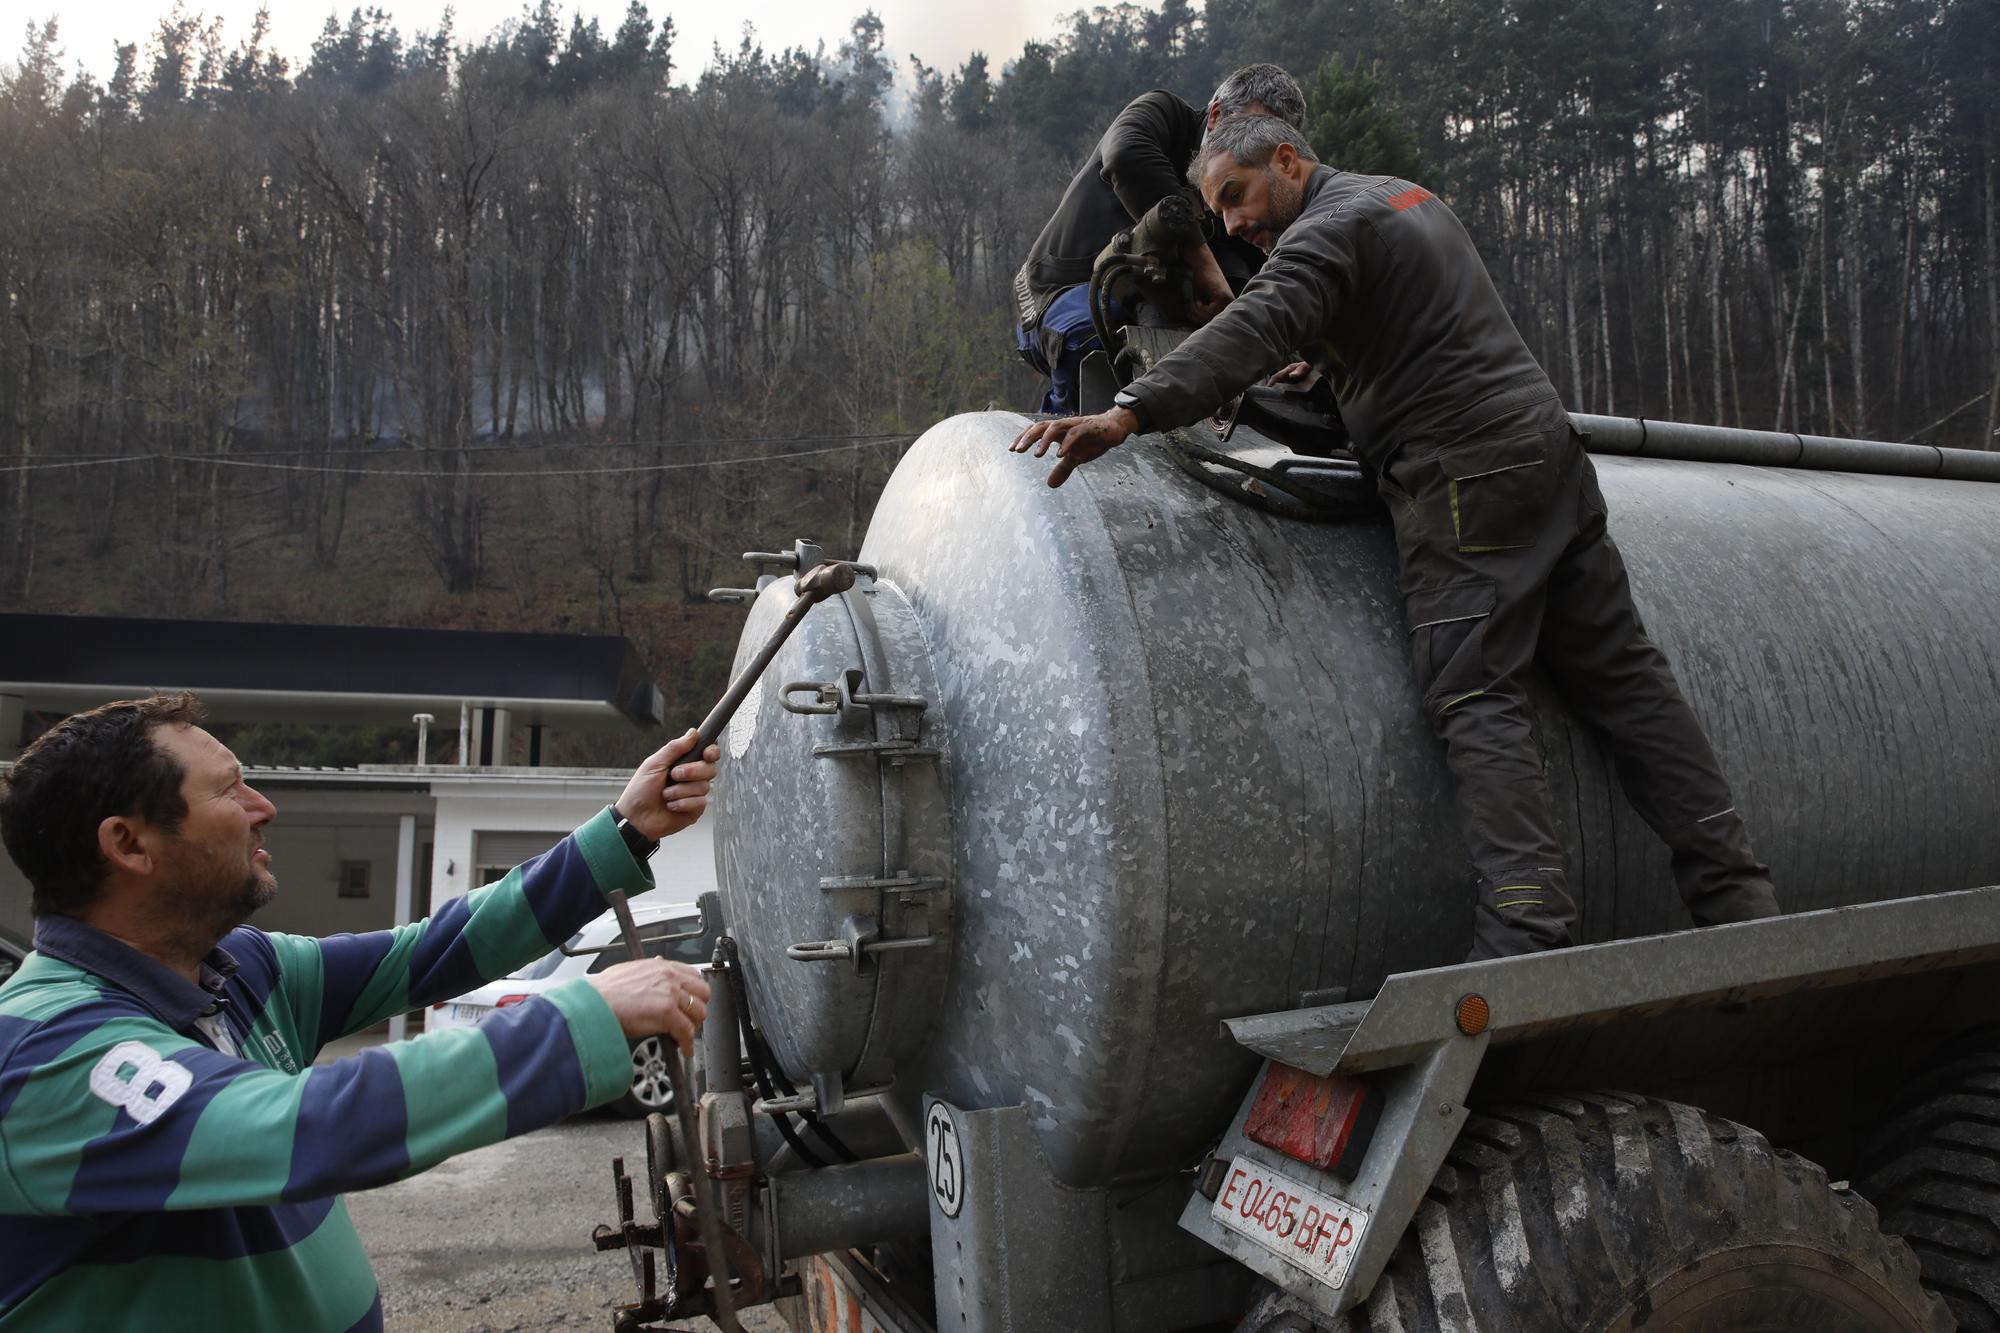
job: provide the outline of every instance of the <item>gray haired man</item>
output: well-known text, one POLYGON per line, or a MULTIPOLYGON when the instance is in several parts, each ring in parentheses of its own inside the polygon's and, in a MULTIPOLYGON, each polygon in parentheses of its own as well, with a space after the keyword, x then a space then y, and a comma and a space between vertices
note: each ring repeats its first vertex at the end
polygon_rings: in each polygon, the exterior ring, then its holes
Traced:
POLYGON ((1428 717, 1445 744, 1471 860, 1481 880, 1472 956, 1491 957, 1568 945, 1575 915, 1525 681, 1536 667, 1552 675, 1577 713, 1610 740, 1627 797, 1671 850, 1676 882, 1696 924, 1734 922, 1778 913, 1768 868, 1756 858, 1710 744, 1636 612, 1593 469, 1549 380, 1517 332, 1464 228, 1441 200, 1408 180, 1343 173, 1321 165, 1298 131, 1272 118, 1243 116, 1217 124, 1196 156, 1189 175, 1232 233, 1270 251, 1266 264, 1231 305, 1118 395, 1105 415, 1032 423, 1014 441, 1015 452, 1059 446, 1051 486, 1133 434, 1194 423, 1302 352, 1330 382, 1357 455, 1376 480, 1394 521, 1413 662, 1428 717))
MULTIPOLYGON (((1014 281, 1019 317, 1017 343, 1024 360, 1051 380, 1043 411, 1075 411, 1077 371, 1083 357, 1097 346, 1084 288, 1097 255, 1117 233, 1133 225, 1165 196, 1184 189, 1184 175, 1207 130, 1224 118, 1244 113, 1275 116, 1292 125, 1302 123, 1305 97, 1292 77, 1275 64, 1254 64, 1236 70, 1221 82, 1205 111, 1199 111, 1169 92, 1154 89, 1128 104, 1103 135, 1094 152, 1074 176, 1057 209, 1032 246, 1014 281)), ((1197 319, 1212 317, 1262 264, 1259 251, 1217 229, 1214 239, 1185 255, 1196 277, 1197 319)))

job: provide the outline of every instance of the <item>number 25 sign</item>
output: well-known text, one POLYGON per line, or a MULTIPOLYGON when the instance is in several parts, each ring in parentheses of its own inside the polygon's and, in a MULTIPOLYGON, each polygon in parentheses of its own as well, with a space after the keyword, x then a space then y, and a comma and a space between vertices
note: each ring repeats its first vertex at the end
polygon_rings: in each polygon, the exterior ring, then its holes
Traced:
POLYGON ((965 1186, 962 1151, 954 1119, 948 1107, 941 1102, 933 1101, 927 1114, 926 1131, 926 1149, 931 1187, 941 1210, 946 1217, 957 1217, 964 1201, 965 1186))

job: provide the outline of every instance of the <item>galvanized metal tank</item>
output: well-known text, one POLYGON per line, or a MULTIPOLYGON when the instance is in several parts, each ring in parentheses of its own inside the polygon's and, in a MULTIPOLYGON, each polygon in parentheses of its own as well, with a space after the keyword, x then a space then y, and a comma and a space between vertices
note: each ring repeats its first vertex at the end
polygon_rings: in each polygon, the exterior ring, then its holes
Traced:
MULTIPOLYGON (((991 412, 943 422, 911 449, 882 497, 860 557, 877 577, 811 615, 731 728, 716 796, 718 859, 728 926, 741 940, 755 1013, 794 1079, 815 1078, 821 1104, 893 1081, 887 1101, 914 1144, 925 1092, 971 1107, 1029 1104, 1053 1173, 1071 1186, 1098 1184, 1189 1164, 1229 1119, 1255 1062, 1223 1035, 1219 1018, 1371 994, 1386 974, 1460 960, 1468 947, 1475 885, 1452 814, 1450 782, 1412 685, 1387 520, 1315 525, 1275 518, 1217 497, 1138 439, 1049 490, 1045 465, 1006 452, 1023 418, 991 412)), ((1710 732, 1786 906, 1807 909, 2000 882, 2000 490, 1987 483, 1601 456, 1597 465, 1641 609, 1710 732)), ((1687 927, 1661 848, 1625 805, 1599 744, 1546 698, 1543 734, 1587 941, 1687 927)), ((746 656, 790 601, 789 579, 764 586, 742 637, 746 656)))

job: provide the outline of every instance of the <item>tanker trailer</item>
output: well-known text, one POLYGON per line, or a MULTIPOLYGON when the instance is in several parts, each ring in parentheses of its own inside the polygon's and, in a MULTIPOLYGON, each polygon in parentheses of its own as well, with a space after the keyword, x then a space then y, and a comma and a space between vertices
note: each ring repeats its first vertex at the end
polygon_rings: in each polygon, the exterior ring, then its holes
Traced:
MULTIPOLYGON (((1626 806, 1601 745, 1545 693, 1537 705, 1581 912, 1574 950, 1466 965, 1473 893, 1442 758, 1414 694, 1387 520, 1306 523, 1220 498, 1188 462, 1223 451, 1269 481, 1279 442, 1240 423, 1229 442, 1135 439, 1057 490, 1006 448, 1022 418, 989 412, 939 424, 904 457, 873 515, 852 589, 808 618, 730 724, 714 800, 724 946, 696 1168, 722 1183, 738 1305, 775 1297, 800 1327, 965 1330, 1811 1328, 1995 1328, 2000 1174, 2000 865, 2000 457, 1958 451, 1583 417, 1638 603, 1712 738, 1790 916, 1689 932, 1660 846, 1626 806), (736 1022, 768 1071, 754 1107, 734 1076, 736 1022)), ((689 1148, 656 1117, 646 1167, 657 1219, 600 1230, 599 1245, 633 1247, 644 1294, 621 1326, 706 1308, 685 1190, 689 1148), (652 1287, 650 1245, 669 1246, 668 1291, 652 1287)), ((750 591, 743 656, 786 611, 792 581, 766 573, 750 591)), ((749 557, 805 571, 818 550, 749 557)))

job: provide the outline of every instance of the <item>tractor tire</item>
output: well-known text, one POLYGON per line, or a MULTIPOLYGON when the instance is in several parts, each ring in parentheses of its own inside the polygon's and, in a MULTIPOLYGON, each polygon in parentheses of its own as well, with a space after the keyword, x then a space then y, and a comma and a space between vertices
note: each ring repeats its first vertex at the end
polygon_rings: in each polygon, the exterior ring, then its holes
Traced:
POLYGON ((1902 1109, 1878 1130, 1863 1151, 1855 1189, 1875 1205, 1885 1231, 1903 1238, 1917 1255, 1926 1287, 1945 1300, 1961 1329, 1974 1333, 2000 1333, 2000 1050, 1989 1050, 1945 1065, 1919 1083, 1902 1109))
POLYGON ((1917 1263, 1907 1246, 1882 1234, 1870 1205, 1852 1193, 1833 1189, 1817 1164, 1775 1149, 1756 1131, 1685 1105, 1609 1092, 1536 1097, 1472 1115, 1367 1303, 1342 1319, 1326 1321, 1289 1296, 1272 1291, 1239 1327, 1239 1333, 1799 1333, 1952 1333, 1950 1315, 1920 1284, 1917 1263))

